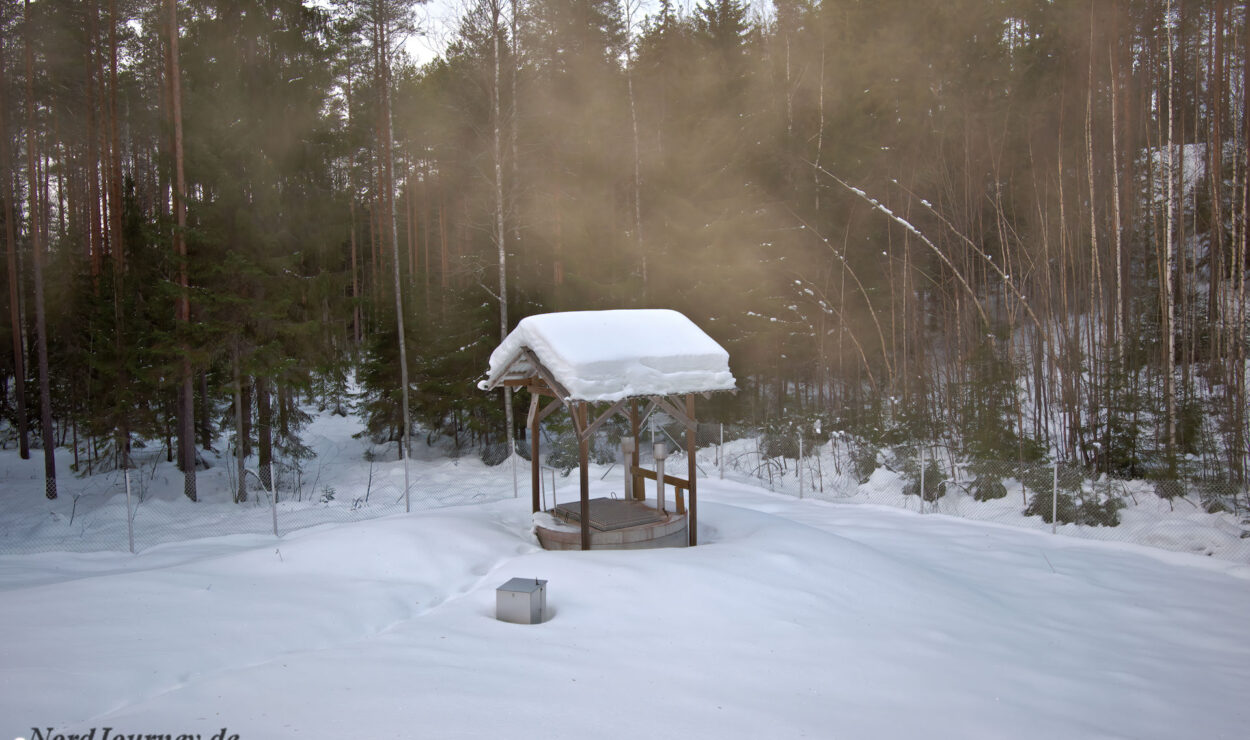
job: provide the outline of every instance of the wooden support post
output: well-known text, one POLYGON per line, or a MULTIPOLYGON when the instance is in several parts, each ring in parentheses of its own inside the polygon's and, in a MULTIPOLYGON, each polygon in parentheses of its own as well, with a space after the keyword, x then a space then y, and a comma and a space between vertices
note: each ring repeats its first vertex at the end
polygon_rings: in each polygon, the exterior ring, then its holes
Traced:
POLYGON ((580 503, 581 549, 590 550, 589 501, 589 473, 588 469, 589 455, 589 437, 579 433, 587 427, 587 402, 581 402, 574 405, 572 410, 579 421, 577 425, 579 435, 580 503))
POLYGON ((635 450, 635 441, 631 438, 627 436, 621 439, 622 457, 624 472, 624 486, 622 490, 622 499, 627 500, 633 499, 633 482, 634 478, 630 462, 635 450))
POLYGON ((537 412, 541 397, 534 393, 532 397, 531 408, 529 415, 529 426, 531 462, 532 509, 533 513, 539 512, 541 508, 540 502, 541 474, 540 464, 539 441, 540 420, 537 412))
MULTIPOLYGON (((636 400, 631 399, 629 413, 631 432, 633 443, 631 458, 629 462, 631 469, 636 469, 639 465, 639 449, 640 421, 638 413, 638 408, 636 400)), ((645 492, 641 486, 631 486, 632 497, 640 500, 645 499, 645 492)), ((631 482, 634 480, 631 475, 631 482)))
POLYGON ((696 439, 697 425, 694 404, 694 395, 689 393, 686 397, 686 415, 694 424, 687 427, 686 441, 687 445, 689 491, 689 514, 688 523, 689 545, 694 547, 697 543, 697 487, 696 477, 697 473, 696 454, 696 439))

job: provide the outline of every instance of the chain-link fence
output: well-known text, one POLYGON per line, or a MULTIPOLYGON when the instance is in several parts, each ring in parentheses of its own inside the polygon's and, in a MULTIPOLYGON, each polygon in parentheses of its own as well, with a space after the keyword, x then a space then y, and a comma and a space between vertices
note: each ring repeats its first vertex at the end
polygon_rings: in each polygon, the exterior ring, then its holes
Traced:
POLYGON ((720 443, 721 428, 711 425, 699 431, 701 440, 715 439, 719 475, 797 497, 885 505, 1039 530, 1080 538, 1132 543, 1250 563, 1250 488, 1230 481, 1198 477, 1125 480, 1089 475, 1083 467, 1061 462, 1024 462, 977 458, 943 445, 882 448, 845 434, 834 433, 821 441, 814 430, 795 425, 758 429, 724 428, 725 441, 720 443))
POLYGON ((317 457, 294 462, 279 460, 266 467, 258 466, 254 457, 246 461, 241 479, 235 459, 209 457, 197 472, 197 502, 183 495, 182 474, 160 457, 134 456, 132 468, 80 476, 61 476, 61 496, 50 501, 19 486, 0 502, 0 553, 33 553, 49 551, 140 551, 163 543, 223 535, 278 535, 321 524, 357 521, 395 514, 498 500, 515 496, 514 479, 528 480, 528 461, 516 460, 516 466, 493 459, 492 453, 478 448, 458 457, 427 450, 426 459, 404 463, 393 446, 384 453, 317 457))
MULTIPOLYGON (((1065 464, 978 459, 942 445, 882 448, 846 434, 819 435, 819 429, 801 424, 770 425, 764 428, 704 423, 697 427, 699 477, 730 479, 800 498, 884 505, 1099 540, 1122 541, 1250 563, 1250 490, 1227 481, 1200 479, 1121 480, 1089 476, 1083 468, 1065 464)), ((6 482, 9 495, 0 500, 0 553, 115 550, 136 552, 167 542, 222 535, 279 535, 319 524, 349 522, 400 513, 529 496, 530 466, 527 443, 519 443, 514 457, 503 443, 459 449, 417 446, 419 458, 404 465, 396 447, 323 448, 320 456, 262 467, 249 457, 241 475, 228 450, 220 457, 208 457, 197 476, 198 502, 182 495, 182 475, 157 453, 135 454, 132 468, 63 479, 58 500, 43 499, 40 479, 6 482)), ((540 468, 540 503, 544 509, 578 497, 576 440, 566 431, 544 430, 540 468)), ((662 441, 677 459, 687 447, 684 427, 660 414, 643 424, 640 464, 651 468, 653 444, 662 441)), ((610 488, 620 459, 620 429, 606 425, 590 449, 596 477, 610 488)))

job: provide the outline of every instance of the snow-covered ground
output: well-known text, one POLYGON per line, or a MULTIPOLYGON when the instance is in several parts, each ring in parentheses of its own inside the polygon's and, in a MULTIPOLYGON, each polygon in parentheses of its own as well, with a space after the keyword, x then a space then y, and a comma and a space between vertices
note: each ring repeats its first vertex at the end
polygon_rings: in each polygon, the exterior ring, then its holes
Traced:
MULTIPOLYGON (((804 496, 842 504, 871 504, 891 506, 915 511, 995 523, 1050 533, 1053 527, 1039 516, 1025 516, 1026 493, 1019 480, 1014 479, 1015 466, 1007 461, 999 468, 1007 495, 1001 499, 977 501, 969 490, 968 480, 960 478, 961 485, 947 485, 944 496, 935 501, 922 502, 918 496, 903 494, 905 478, 882 465, 861 485, 850 472, 844 450, 837 451, 843 458, 836 461, 828 443, 803 459, 801 484, 792 458, 785 461, 784 473, 774 459, 771 477, 759 472, 761 459, 756 439, 738 439, 724 444, 725 476, 741 482, 751 482, 794 497, 804 496)), ((1106 481, 1104 490, 1116 496, 1125 507, 1116 512, 1120 523, 1113 527, 1059 523, 1056 534, 1083 539, 1131 543, 1228 560, 1250 565, 1250 511, 1245 508, 1248 500, 1244 491, 1238 494, 1239 511, 1205 512, 1197 494, 1192 492, 1169 501, 1155 494, 1153 482, 1144 480, 1106 481)), ((701 465, 712 475, 720 475, 715 450, 700 451, 701 465)), ((1092 481, 1084 480, 1085 495, 1094 496, 1092 481)), ((947 459, 940 462, 944 471, 950 470, 947 459)), ((967 471, 957 471, 966 478, 967 471)))
MULTIPOLYGON (((431 458, 413 463, 413 479, 466 490, 496 491, 474 504, 433 509, 423 493, 412 514, 317 526, 275 536, 260 532, 152 544, 139 552, 51 553, 0 556, 0 738, 79 732, 214 735, 224 728, 242 740, 280 738, 677 737, 1242 738, 1250 724, 1250 565, 1129 544, 1096 542, 884 506, 803 500, 712 476, 701 480, 699 548, 631 552, 545 552, 536 545, 527 497, 498 499, 511 474, 468 457, 456 463, 431 458), (494 620, 494 588, 513 577, 547 578, 552 616, 544 625, 520 626, 494 620)), ((181 506, 179 480, 157 465, 142 505, 181 506)), ((26 463, 6 457, 5 497, 42 494, 25 482, 26 463)), ((319 421, 320 451, 349 449, 346 420, 319 421)), ((231 506, 205 475, 200 508, 205 517, 231 506)), ((343 477, 332 505, 359 498, 360 476, 343 477)), ((595 493, 620 489, 610 472, 595 493)), ((395 464, 378 464, 375 476, 394 477, 395 464)), ((99 506, 117 506, 114 491, 99 506)))

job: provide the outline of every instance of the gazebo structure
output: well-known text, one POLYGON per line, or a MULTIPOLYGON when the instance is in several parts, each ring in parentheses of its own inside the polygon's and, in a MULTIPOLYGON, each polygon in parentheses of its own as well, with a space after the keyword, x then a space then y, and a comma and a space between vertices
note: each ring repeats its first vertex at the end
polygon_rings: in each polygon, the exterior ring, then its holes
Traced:
POLYGON ((629 549, 697 543, 697 491, 695 449, 695 395, 735 389, 726 351, 684 315, 672 310, 644 309, 539 314, 522 319, 491 355, 487 378, 478 384, 485 392, 502 387, 524 388, 532 395, 527 420, 531 447, 532 509, 540 512, 539 424, 561 406, 570 412, 579 444, 580 505, 559 505, 552 514, 580 525, 580 531, 538 526, 539 540, 546 549, 629 549), (588 462, 591 439, 600 426, 616 413, 628 416, 631 433, 622 440, 626 471, 622 499, 590 498, 588 462), (689 477, 684 479, 664 473, 665 445, 656 444, 656 471, 640 468, 638 439, 642 421, 658 409, 684 425, 689 477), (646 505, 645 479, 656 480, 655 506, 646 505), (676 488, 674 510, 667 510, 665 486, 676 488), (688 492, 688 508, 682 491, 688 492))

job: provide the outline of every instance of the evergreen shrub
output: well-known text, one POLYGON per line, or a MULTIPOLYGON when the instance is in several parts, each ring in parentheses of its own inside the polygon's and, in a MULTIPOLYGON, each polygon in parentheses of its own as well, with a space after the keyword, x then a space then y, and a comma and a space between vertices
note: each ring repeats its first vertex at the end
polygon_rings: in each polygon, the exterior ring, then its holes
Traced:
MULTIPOLYGON (((931 502, 943 497, 946 492, 945 477, 936 460, 930 460, 924 470, 924 500, 931 502)), ((904 485, 903 491, 906 496, 920 495, 920 484, 919 465, 911 460, 910 464, 904 463, 904 475, 908 478, 908 482, 904 485)))
POLYGON ((867 482, 878 467, 879 449, 870 443, 853 437, 849 447, 849 452, 852 471, 861 485, 867 482))
POLYGON ((972 491, 974 499, 978 501, 985 501, 1005 498, 1007 495, 1007 490, 1005 486, 999 478, 991 476, 981 476, 972 484, 972 491))
POLYGON ((1048 490, 1040 492, 1031 497, 1024 512, 1025 516, 1039 516, 1047 523, 1053 523, 1052 510, 1056 515, 1057 522, 1065 524, 1073 523, 1086 526, 1102 526, 1113 527, 1119 525, 1118 511, 1126 506, 1118 497, 1108 497, 1102 501, 1092 498, 1078 501, 1075 497, 1066 493, 1059 493, 1057 509, 1052 509, 1052 492, 1048 490))
POLYGON ((1186 493, 1184 482, 1173 479, 1166 479, 1157 482, 1154 487, 1155 494, 1161 498, 1170 501, 1178 497, 1183 498, 1186 493))

